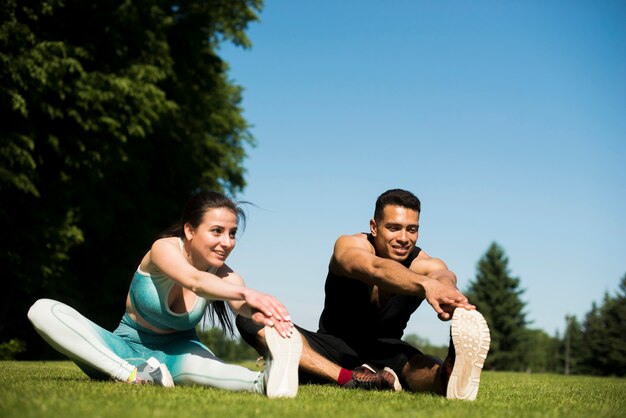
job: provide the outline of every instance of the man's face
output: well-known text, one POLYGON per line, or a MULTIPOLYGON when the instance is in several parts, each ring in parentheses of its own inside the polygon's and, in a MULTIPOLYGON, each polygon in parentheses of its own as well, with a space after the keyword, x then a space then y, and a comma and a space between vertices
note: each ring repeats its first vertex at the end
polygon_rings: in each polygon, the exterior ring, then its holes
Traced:
POLYGON ((404 261, 408 256, 415 245, 418 238, 419 220, 419 214, 417 211, 400 206, 388 205, 383 208, 383 218, 378 222, 372 219, 370 223, 371 232, 374 237, 374 243, 376 250, 378 256, 391 259, 398 261, 404 261))

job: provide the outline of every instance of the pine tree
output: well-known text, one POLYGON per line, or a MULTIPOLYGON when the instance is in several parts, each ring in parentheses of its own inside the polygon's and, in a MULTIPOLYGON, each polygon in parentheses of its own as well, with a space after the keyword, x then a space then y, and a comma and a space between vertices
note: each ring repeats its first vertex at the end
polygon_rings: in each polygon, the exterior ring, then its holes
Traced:
POLYGON ((519 297, 524 291, 519 288, 520 280, 511 276, 508 267, 508 259, 500 246, 494 242, 478 263, 476 278, 471 283, 466 293, 471 303, 475 304, 479 310, 484 316, 490 328, 492 341, 489 355, 485 367, 490 369, 505 370, 522 370, 526 368, 524 362, 523 343, 527 323, 524 310, 525 304, 519 297))
POLYGON ((588 374, 589 371, 585 364, 590 355, 589 348, 585 341, 582 326, 575 316, 567 316, 566 317, 566 326, 565 333, 560 345, 561 360, 563 365, 562 370, 564 374, 588 374))
MULTIPOLYGON (((583 325, 584 339, 584 343, 588 350, 583 357, 583 368, 582 372, 585 374, 604 374, 605 360, 607 356, 606 337, 605 315, 603 313, 603 309, 604 305, 598 306, 594 301, 591 311, 587 313, 583 325)), ((608 296, 609 295, 605 295, 605 303, 608 296)))
POLYGON ((625 376, 626 372, 626 274, 620 282, 620 291, 616 296, 612 297, 607 293, 604 298, 603 303, 599 308, 594 302, 591 310, 586 316, 584 324, 584 340, 587 351, 584 361, 585 372, 593 374, 625 376))
POLYGON ((606 374, 621 376, 626 376, 626 273, 622 278, 619 288, 621 292, 618 293, 616 297, 612 298, 606 308, 607 338, 606 343, 609 348, 607 363, 606 374))

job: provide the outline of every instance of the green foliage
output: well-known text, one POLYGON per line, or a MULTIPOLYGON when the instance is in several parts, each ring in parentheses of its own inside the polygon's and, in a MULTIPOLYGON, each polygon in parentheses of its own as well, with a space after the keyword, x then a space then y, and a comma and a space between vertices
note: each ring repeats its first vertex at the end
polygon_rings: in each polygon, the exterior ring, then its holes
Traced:
POLYGON ((505 370, 523 370, 527 368, 524 359, 523 342, 527 335, 526 327, 527 323, 524 310, 525 304, 519 296, 524 292, 519 287, 520 282, 518 278, 511 277, 508 268, 508 259, 505 255, 504 251, 497 243, 492 243, 485 255, 479 260, 476 278, 472 281, 466 294, 470 300, 484 316, 489 325, 491 334, 491 343, 490 352, 485 365, 486 369, 505 370))
POLYGON ((415 334, 408 334, 403 337, 403 340, 418 349, 423 353, 428 355, 433 356, 443 361, 447 355, 448 351, 448 346, 436 346, 432 344, 425 338, 420 337, 415 334))
POLYGON ((561 354, 559 358, 563 365, 561 369, 566 374, 594 374, 592 370, 586 364, 587 360, 590 356, 589 348, 586 342, 582 326, 578 321, 575 316, 567 316, 566 317, 566 326, 564 335, 560 345, 560 352, 561 354))
POLYGON ((91 319, 111 329, 122 315, 124 297, 132 271, 156 234, 178 218, 183 202, 198 189, 211 189, 235 194, 245 186, 243 163, 246 145, 254 145, 241 109, 241 89, 227 79, 227 65, 217 54, 219 43, 227 40, 245 47, 251 44, 243 31, 256 19, 262 0, 153 1, 5 0, 0 12, 0 192, 3 204, 0 208, 0 225, 4 238, 0 252, 0 268, 8 284, 0 300, 0 340, 18 337, 27 341, 31 355, 42 355, 43 342, 34 334, 24 314, 38 297, 55 297, 75 307, 91 319))
POLYGON ((605 295, 603 303, 599 307, 594 303, 590 312, 587 314, 581 327, 574 317, 567 318, 569 323, 568 330, 564 340, 564 344, 570 343, 570 350, 571 373, 578 373, 606 375, 626 376, 626 274, 620 282, 619 290, 615 296, 605 295))
POLYGON ((0 344, 0 360, 14 360, 18 354, 23 353, 26 349, 26 344, 22 341, 17 339, 13 339, 9 341, 0 344))
POLYGON ((206 345, 216 356, 228 363, 238 363, 258 359, 259 353, 240 338, 233 339, 228 337, 220 328, 211 328, 207 330, 196 329, 202 343, 206 345))
POLYGON ((522 363, 526 372, 539 373, 557 372, 559 365, 559 355, 560 341, 549 335, 544 331, 539 329, 524 329, 524 334, 519 348, 522 355, 522 363))
POLYGON ((481 376, 481 385, 477 400, 473 402, 447 400, 439 396, 406 392, 348 390, 332 385, 301 385, 296 399, 269 399, 257 394, 231 392, 199 386, 180 386, 169 388, 89 380, 74 364, 67 362, 0 362, 0 416, 5 418, 54 417, 64 418, 85 417, 111 417, 130 416, 134 418, 173 416, 180 418, 194 418, 205 415, 231 417, 316 417, 426 417, 431 418, 462 417, 622 417, 626 408, 626 380, 618 378, 567 376, 518 373, 484 372, 481 376))
POLYGON ((604 373, 608 375, 626 376, 626 273, 622 278, 619 288, 620 290, 615 297, 610 297, 604 308, 605 310, 605 323, 607 327, 607 331, 605 343, 609 348, 606 359, 604 373))

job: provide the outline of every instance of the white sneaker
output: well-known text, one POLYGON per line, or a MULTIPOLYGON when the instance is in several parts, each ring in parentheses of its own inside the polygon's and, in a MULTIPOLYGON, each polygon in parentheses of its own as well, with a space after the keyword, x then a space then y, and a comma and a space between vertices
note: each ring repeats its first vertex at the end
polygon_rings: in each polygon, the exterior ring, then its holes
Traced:
POLYGON ((454 362, 448 382, 446 394, 448 399, 476 400, 480 381, 480 376, 489 348, 491 339, 488 326, 483 316, 477 310, 467 310, 458 307, 453 314, 451 328, 452 343, 454 348, 454 362))
POLYGON ((174 381, 166 365, 161 363, 155 357, 150 357, 147 361, 137 366, 134 378, 131 375, 131 379, 130 383, 137 384, 153 384, 168 387, 174 387, 174 381))
POLYGON ((278 397, 292 398, 297 395, 298 387, 298 368, 302 350, 302 338, 299 332, 294 328, 293 335, 289 338, 284 338, 272 327, 265 326, 265 337, 268 350, 264 375, 265 383, 265 391, 268 398, 280 398, 278 397))

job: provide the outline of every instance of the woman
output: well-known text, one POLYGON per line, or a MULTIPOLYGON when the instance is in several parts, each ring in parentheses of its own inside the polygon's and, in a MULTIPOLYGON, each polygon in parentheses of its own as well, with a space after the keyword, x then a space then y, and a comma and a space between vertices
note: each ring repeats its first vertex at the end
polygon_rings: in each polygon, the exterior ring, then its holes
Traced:
POLYGON ((38 300, 27 314, 38 333, 56 349, 70 358, 89 376, 95 378, 109 378, 130 383, 151 383, 166 386, 197 384, 232 390, 264 393, 269 397, 294 397, 297 393, 297 370, 302 348, 301 338, 293 326, 286 308, 274 297, 245 287, 243 279, 224 263, 234 247, 239 218, 244 217, 240 208, 231 200, 216 192, 200 192, 186 206, 181 221, 162 234, 143 258, 131 282, 126 302, 126 312, 116 330, 112 333, 91 322, 69 306, 49 299, 38 300), (208 308, 213 311, 224 328, 232 333, 232 323, 224 301, 238 314, 249 317, 266 327, 269 351, 264 372, 255 372, 240 366, 225 364, 198 340, 195 329, 208 308))

